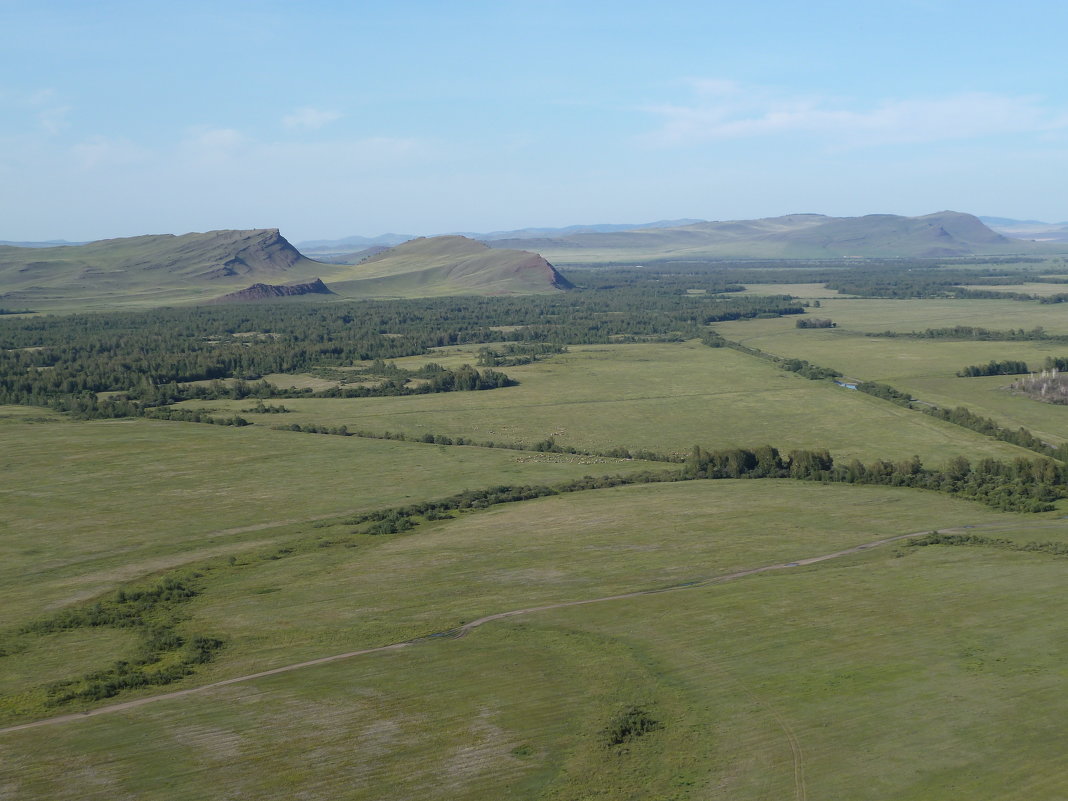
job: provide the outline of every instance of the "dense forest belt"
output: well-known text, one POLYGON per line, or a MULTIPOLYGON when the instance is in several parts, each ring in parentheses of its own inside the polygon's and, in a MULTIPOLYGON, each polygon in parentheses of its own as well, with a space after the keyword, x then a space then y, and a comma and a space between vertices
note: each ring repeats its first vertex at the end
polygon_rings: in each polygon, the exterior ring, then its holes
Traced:
MULTIPOLYGON (((951 537, 965 536, 977 526, 966 526, 932 531, 919 531, 879 539, 829 553, 807 557, 788 562, 758 566, 730 573, 675 585, 637 590, 605 596, 521 608, 490 614, 451 629, 381 646, 340 653, 222 680, 199 686, 100 707, 83 712, 68 714, 0 728, 0 735, 38 727, 73 722, 95 716, 125 711, 156 702, 174 699, 231 685, 357 657, 397 650, 438 639, 464 637, 475 629, 492 622, 559 609, 633 599, 651 595, 710 587, 762 573, 812 565, 859 553, 888 544, 916 538, 928 538, 924 545, 942 544, 938 537, 948 538, 945 544, 957 544, 951 537)), ((1023 547, 1018 550, 1043 550, 1023 547)), ((1004 525, 992 523, 984 527, 1004 525)))
MULTIPOLYGON (((189 387, 190 382, 230 379, 252 382, 267 374, 300 372, 315 368, 348 368, 371 361, 352 376, 374 379, 376 386, 346 386, 324 393, 335 398, 505 387, 510 379, 490 368, 496 364, 520 363, 571 344, 601 344, 644 341, 681 341, 698 337, 708 322, 804 313, 803 303, 785 296, 735 297, 719 293, 736 288, 705 276, 678 276, 550 296, 441 298, 405 301, 368 301, 322 305, 267 304, 238 307, 212 307, 0 320, 0 403, 45 406, 86 418, 137 416, 143 409, 201 397, 233 397, 233 386, 189 387), (485 349, 480 355, 482 371, 422 367, 428 374, 411 373, 384 362, 388 359, 425 354, 438 346, 505 342, 501 352, 485 349), (705 293, 688 293, 695 284, 705 293)), ((240 397, 293 397, 293 392, 258 383, 252 387, 238 383, 240 397)))

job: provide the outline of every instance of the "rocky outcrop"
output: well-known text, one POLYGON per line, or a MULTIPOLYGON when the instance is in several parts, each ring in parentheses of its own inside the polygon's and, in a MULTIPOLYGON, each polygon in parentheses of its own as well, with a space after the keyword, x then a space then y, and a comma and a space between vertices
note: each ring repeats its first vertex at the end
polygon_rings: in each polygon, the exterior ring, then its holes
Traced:
POLYGON ((331 295, 335 294, 319 278, 311 282, 286 285, 273 285, 262 283, 256 283, 244 289, 221 296, 211 301, 213 303, 246 302, 267 300, 275 298, 306 295, 311 294, 322 294, 331 295))

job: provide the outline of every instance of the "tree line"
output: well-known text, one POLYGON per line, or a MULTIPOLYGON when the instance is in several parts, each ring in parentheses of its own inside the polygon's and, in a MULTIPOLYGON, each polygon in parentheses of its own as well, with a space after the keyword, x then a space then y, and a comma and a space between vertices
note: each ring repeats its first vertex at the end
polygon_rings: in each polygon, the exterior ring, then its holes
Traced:
MULTIPOLYGON (((650 296, 628 287, 555 296, 441 298, 404 301, 364 301, 316 305, 257 304, 239 307, 217 306, 0 320, 0 403, 46 406, 86 417, 136 416, 142 407, 202 396, 185 383, 217 379, 256 381, 266 374, 297 372, 428 353, 434 347, 503 341, 520 346, 558 349, 566 345, 637 341, 679 341, 700 336, 706 321, 804 312, 803 306, 786 298, 694 296, 679 292, 650 296), (98 398, 103 393, 122 393, 123 397, 98 398)), ((416 382, 336 390, 339 397, 488 388, 508 384, 497 372, 439 371, 416 382)), ((269 391, 261 385, 255 391, 258 397, 288 397, 284 391, 269 391)))
POLYGON ((959 377, 973 377, 1026 374, 1030 371, 1026 362, 1019 360, 992 360, 986 364, 968 366, 955 373, 959 377))

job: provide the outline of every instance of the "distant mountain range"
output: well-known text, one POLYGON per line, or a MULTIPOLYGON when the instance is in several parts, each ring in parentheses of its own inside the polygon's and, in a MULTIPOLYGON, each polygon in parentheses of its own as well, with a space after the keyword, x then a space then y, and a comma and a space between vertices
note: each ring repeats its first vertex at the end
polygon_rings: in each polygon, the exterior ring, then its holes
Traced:
POLYGON ((388 233, 373 237, 354 236, 333 240, 316 240, 304 241, 296 244, 297 249, 304 253, 321 252, 335 252, 359 250, 374 246, 380 246, 391 247, 416 238, 416 235, 398 234, 388 233))
POLYGON ((704 222, 698 219, 677 219, 638 224, 611 224, 577 225, 560 228, 527 228, 509 231, 499 231, 481 234, 475 233, 463 233, 459 235, 483 241, 530 239, 589 233, 610 233, 649 229, 674 228, 704 222))
POLYGON ((763 219, 716 222, 665 221, 636 227, 608 225, 552 229, 553 236, 532 236, 547 229, 524 229, 507 233, 512 237, 478 241, 458 235, 411 239, 396 246, 370 245, 357 252, 312 259, 292 246, 276 229, 233 230, 101 240, 93 243, 24 247, 0 246, 0 308, 86 309, 207 302, 226 297, 226 301, 284 298, 326 291, 348 298, 551 292, 571 287, 552 264, 641 263, 646 260, 729 259, 768 260, 859 258, 939 258, 1068 252, 1068 226, 993 218, 1000 234, 972 215, 947 211, 916 217, 882 214, 848 218, 803 213, 763 219), (1035 241, 1005 236, 1026 229, 1035 241))
POLYGON ((1050 223, 1034 220, 1017 220, 1009 218, 984 216, 978 218, 993 230, 1011 237, 1039 242, 1068 242, 1068 222, 1050 223))
POLYGON ((491 247, 515 247, 521 241, 523 247, 536 250, 556 264, 571 264, 666 259, 812 259, 902 257, 942 258, 986 254, 1005 254, 1035 251, 1036 244, 1012 239, 990 229, 973 215, 947 211, 916 217, 882 214, 853 217, 833 217, 817 214, 795 214, 772 218, 699 223, 672 228, 631 230, 611 233, 585 233, 536 239, 490 241, 491 247))
POLYGON ((40 248, 77 245, 88 244, 85 242, 71 242, 64 240, 32 241, 10 241, 0 240, 0 246, 25 247, 40 248))
MULTIPOLYGON (((1052 242, 1068 241, 1068 230, 1062 235, 1058 225, 989 217, 990 225, 972 215, 947 211, 918 217, 882 214, 853 217, 834 217, 818 214, 793 214, 780 217, 730 221, 668 220, 634 225, 626 224, 577 225, 560 228, 533 228, 462 235, 488 243, 492 248, 518 248, 537 251, 554 263, 571 264, 666 258, 733 259, 786 259, 900 257, 934 258, 1027 251, 1033 244, 1019 239, 1052 242)), ((400 236, 392 234, 374 238, 360 237, 300 244, 301 251, 310 256, 333 262, 358 261, 376 253, 376 240, 400 236)))
MULTIPOLYGON (((481 241, 531 239, 583 233, 605 233, 653 228, 668 228, 702 222, 696 219, 678 219, 639 224, 611 224, 577 225, 560 228, 528 228, 506 231, 498 231, 486 233, 454 232, 444 236, 460 236, 481 241)), ((352 236, 335 240, 314 240, 297 243, 296 247, 302 252, 311 255, 352 253, 376 246, 390 247, 419 237, 414 235, 384 234, 376 237, 352 236)))

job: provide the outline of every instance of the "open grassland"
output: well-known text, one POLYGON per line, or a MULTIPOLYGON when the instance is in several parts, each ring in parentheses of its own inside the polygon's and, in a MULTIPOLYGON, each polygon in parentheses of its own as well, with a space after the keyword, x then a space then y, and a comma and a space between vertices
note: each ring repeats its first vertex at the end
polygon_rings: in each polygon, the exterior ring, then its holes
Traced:
MULTIPOLYGON (((196 684, 341 652, 378 646, 446 630, 482 616, 512 609, 704 580, 754 566, 794 560, 928 527, 983 524, 1011 531, 1013 523, 1046 521, 1051 537, 1068 530, 1055 519, 1001 513, 935 493, 894 488, 812 484, 783 480, 723 480, 639 485, 561 495, 459 514, 457 519, 425 523, 406 536, 356 535, 352 526, 336 520, 303 529, 293 526, 272 531, 276 539, 230 543, 231 561, 219 558, 219 551, 203 554, 197 566, 206 575, 204 592, 184 607, 185 634, 221 637, 228 646, 216 661, 198 670, 196 684)), ((85 640, 77 631, 18 639, 28 649, 5 656, 6 695, 20 697, 3 706, 5 717, 35 705, 33 690, 41 681, 32 668, 44 657, 61 666, 65 654, 72 665, 83 665, 96 642, 99 667, 128 656, 132 641, 85 640)), ((77 670, 54 679, 78 677, 77 670)))
POLYGON ((1046 297, 1061 294, 1068 292, 1068 285, 1057 283, 1049 283, 1035 282, 1033 283, 1009 284, 993 286, 987 285, 960 285, 966 289, 985 291, 995 290, 1001 292, 1011 292, 1042 297, 1046 297))
POLYGON ((594 466, 579 458, 471 448, 441 448, 420 444, 306 435, 257 427, 238 428, 141 420, 74 422, 42 410, 0 407, 0 501, 6 511, 0 523, 0 625, 10 625, 59 606, 89 598, 135 578, 210 556, 220 556, 248 547, 249 542, 269 543, 291 533, 292 526, 309 520, 398 504, 500 483, 553 483, 593 472, 601 474, 649 468, 649 463, 606 462, 594 466))
MULTIPOLYGON (((843 459, 907 458, 915 454, 935 464, 957 455, 1011 458, 1028 452, 823 381, 809 381, 764 361, 732 350, 689 343, 582 346, 531 365, 503 368, 520 386, 481 392, 458 392, 396 398, 327 399, 284 399, 290 414, 242 414, 257 425, 313 424, 376 432, 395 431, 417 438, 430 433, 475 440, 532 445, 550 438, 560 446, 603 452, 620 446, 634 450, 688 453, 695 443, 707 448, 752 447, 768 442, 785 451, 794 448, 826 448, 843 459)), ((248 402, 206 401, 183 404, 195 408, 211 408, 224 415, 248 406, 248 402)))
MULTIPOLYGON (((918 399, 944 407, 964 406, 1009 428, 1025 427, 1046 441, 1057 444, 1068 439, 1068 407, 1038 402, 1007 390, 1017 376, 957 377, 955 373, 970 365, 982 365, 992 361, 1017 360, 1026 362, 1035 370, 1041 369, 1047 357, 1068 357, 1068 345, 1046 341, 989 341, 871 337, 865 336, 835 313, 829 315, 840 326, 834 329, 796 329, 794 323, 785 319, 748 321, 718 324, 716 328, 725 336, 776 355, 802 359, 840 371, 850 379, 882 382, 909 393, 918 399)), ((1026 320, 1021 317, 1010 328, 1026 327, 1026 320)), ((829 304, 813 312, 818 316, 826 315, 829 304)), ((985 324, 985 318, 968 324, 985 324)))
POLYGON ((1023 328, 1029 331, 1039 325, 1052 334, 1068 334, 1068 314, 1061 304, 1042 304, 1032 301, 953 299, 867 299, 838 298, 820 302, 822 307, 812 312, 818 317, 829 317, 841 326, 854 331, 877 333, 888 331, 905 332, 962 325, 998 330, 1023 328))
MULTIPOLYGON (((961 523, 1008 523, 1019 518, 937 494, 888 488, 827 486, 780 480, 722 480, 634 486, 576 493, 497 507, 420 527, 415 533, 394 538, 363 537, 355 547, 319 548, 275 560, 249 559, 213 578, 210 591, 190 605, 190 627, 212 631, 234 645, 230 651, 204 673, 221 677, 342 651, 379 645, 445 630, 482 616, 515 608, 671 585, 720 575, 755 565, 784 561, 858 544, 887 535, 961 523)), ((319 529, 317 534, 330 538, 332 529, 319 529)))
MULTIPOLYGON (((597 452, 619 447, 686 454, 693 445, 828 448, 838 459, 1028 457, 1034 454, 824 381, 808 381, 755 356, 691 343, 583 346, 529 365, 501 368, 521 385, 491 391, 358 399, 270 399, 290 413, 254 414, 252 399, 187 403, 255 422, 242 428, 137 419, 81 422, 41 409, 0 406, 0 726, 146 698, 301 662, 440 633, 488 615, 569 602, 592 602, 493 620, 457 639, 434 637, 391 650, 226 685, 65 723, 0 733, 0 798, 37 799, 637 799, 942 799, 1054 801, 1068 796, 1065 557, 1068 527, 1063 511, 1017 516, 924 490, 759 479, 640 484, 452 512, 400 533, 372 535, 352 515, 502 484, 536 484, 679 465, 271 430, 295 423, 531 444, 546 440, 597 452), (105 700, 50 701, 48 682, 88 689, 118 661, 141 659, 155 624, 185 642, 217 637, 219 648, 171 684, 126 689, 105 700), (17 627, 62 610, 92 610, 181 573, 191 593, 127 629, 106 621, 63 630, 17 627), (937 529, 1051 547, 1032 553, 994 544, 913 547, 899 541, 812 564, 795 563, 898 535, 937 529), (768 572, 719 582, 739 570, 790 563, 768 572), (637 590, 653 594, 597 601, 637 590)), ((838 330, 797 330, 792 318, 717 325, 731 339, 888 383, 940 404, 953 400, 1058 441, 1066 436, 1061 412, 999 391, 1010 378, 955 379, 964 365, 1009 358, 1041 361, 1046 344, 864 338, 862 332, 965 325, 1068 331, 1060 307, 1005 301, 874 301, 833 298, 811 313, 839 322, 838 330)), ((474 364, 479 345, 397 360, 399 366, 474 364)), ((332 380, 326 372, 300 375, 301 387, 332 380)))
MULTIPOLYGON (((727 583, 533 614, 488 624, 459 640, 433 640, 404 649, 287 673, 72 723, 0 734, 0 788, 11 797, 66 799, 328 798, 332 799, 635 798, 718 799, 816 798, 1053 801, 1068 792, 1063 719, 1068 710, 1065 670, 1063 558, 976 547, 891 545, 826 563, 777 571, 727 583)), ((724 525, 708 531, 725 548, 721 558, 689 532, 697 517, 664 528, 692 563, 701 551, 722 567, 744 557, 750 540, 754 558, 804 553, 911 527, 913 514, 956 523, 993 518, 1022 535, 1035 518, 1013 517, 907 490, 825 487, 754 481, 632 488, 554 498, 488 512, 376 546, 379 551, 446 544, 480 521, 486 528, 465 543, 473 552, 498 550, 502 518, 524 507, 553 522, 546 504, 571 504, 577 514, 610 516, 623 503, 640 513, 631 495, 707 491, 706 515, 727 496, 770 488, 747 517, 724 509, 724 525), (782 491, 824 495, 827 525, 814 512, 805 521, 767 504, 801 500, 782 491), (851 525, 866 506, 879 523, 860 532, 851 525)), ((603 560, 566 540, 555 522, 548 534, 564 555, 555 565, 579 574, 601 564, 601 581, 634 569, 625 559, 603 560)), ((638 527, 620 532, 619 544, 647 545, 653 540, 638 527)), ((630 558, 655 566, 666 548, 632 550, 630 558)), ((446 552, 438 567, 442 577, 464 570, 446 552)), ((371 565, 352 558, 352 571, 370 577, 371 565)), ((1040 539, 1049 539, 1052 521, 1039 519, 1040 539)))

